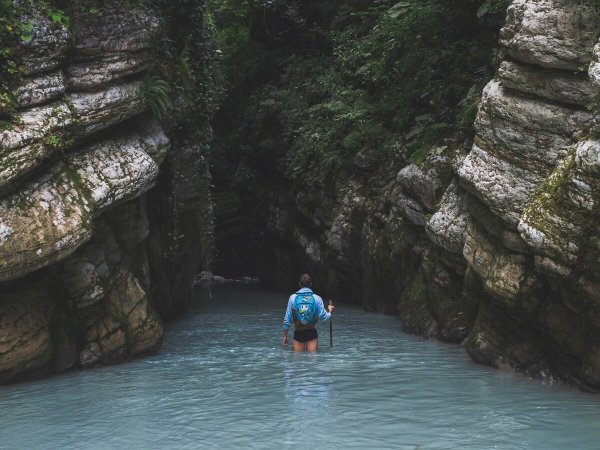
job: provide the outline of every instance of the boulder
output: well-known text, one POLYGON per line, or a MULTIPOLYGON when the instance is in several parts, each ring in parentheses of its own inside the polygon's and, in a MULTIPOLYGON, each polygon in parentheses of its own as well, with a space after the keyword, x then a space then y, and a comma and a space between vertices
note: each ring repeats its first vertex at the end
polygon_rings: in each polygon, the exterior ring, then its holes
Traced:
POLYGON ((0 280, 4 281, 21 276, 64 258, 91 237, 91 220, 112 205, 138 196, 152 187, 158 174, 159 165, 168 149, 168 140, 162 135, 150 145, 148 135, 126 135, 118 138, 97 142, 71 155, 62 163, 28 182, 25 189, 0 200, 0 265, 0 280), (146 151, 150 147, 154 147, 151 151, 155 159, 146 151))
POLYGON ((442 197, 441 204, 438 210, 429 220, 426 225, 427 234, 432 241, 439 246, 450 252, 462 255, 464 243, 464 237, 468 223, 469 218, 465 210, 463 203, 463 199, 459 194, 459 188, 457 182, 453 181, 442 197))
POLYGON ((500 33, 500 42, 505 48, 509 56, 517 60, 547 68, 577 71, 583 66, 588 65, 591 59, 591 50, 598 40, 597 25, 600 19, 598 11, 591 2, 574 2, 570 0, 514 0, 508 9, 506 22, 500 33))
POLYGON ((42 74, 25 78, 19 86, 15 89, 14 94, 18 108, 29 108, 48 102, 62 96, 65 91, 65 79, 61 70, 42 74))
POLYGON ((50 71, 57 68, 62 62, 66 56, 69 49, 69 42, 71 38, 71 33, 60 24, 52 20, 34 4, 26 0, 15 0, 13 3, 20 15, 20 18, 23 23, 30 23, 32 29, 30 39, 20 42, 20 65, 23 71, 27 75, 31 75, 50 71))
POLYGON ((585 74, 544 69, 514 61, 505 60, 501 64, 498 71, 499 78, 504 87, 540 97, 549 100, 586 107, 595 93, 593 85, 585 74))

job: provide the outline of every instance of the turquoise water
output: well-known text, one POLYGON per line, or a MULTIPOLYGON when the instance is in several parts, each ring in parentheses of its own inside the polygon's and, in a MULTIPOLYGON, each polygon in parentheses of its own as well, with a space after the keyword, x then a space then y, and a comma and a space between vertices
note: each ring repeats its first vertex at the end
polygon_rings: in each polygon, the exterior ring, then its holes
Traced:
POLYGON ((295 354, 288 349, 282 351, 280 325, 287 299, 286 295, 239 288, 220 288, 211 301, 203 300, 184 318, 169 324, 160 354, 120 365, 67 373, 36 382, 0 387, 0 449, 118 449, 267 448, 520 449, 600 449, 600 398, 568 387, 549 385, 474 364, 460 347, 422 339, 402 333, 398 319, 339 305, 334 324, 334 348, 328 348, 329 325, 320 326, 321 348, 318 354, 295 354))

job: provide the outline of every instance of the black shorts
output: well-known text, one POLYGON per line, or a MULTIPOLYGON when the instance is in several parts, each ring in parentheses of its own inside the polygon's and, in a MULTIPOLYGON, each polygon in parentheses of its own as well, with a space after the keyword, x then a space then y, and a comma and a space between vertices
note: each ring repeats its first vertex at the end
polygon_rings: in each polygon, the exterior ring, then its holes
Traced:
POLYGON ((316 329, 315 328, 311 328, 309 329, 299 330, 295 330, 294 333, 294 340, 303 343, 314 340, 318 338, 318 334, 316 329))

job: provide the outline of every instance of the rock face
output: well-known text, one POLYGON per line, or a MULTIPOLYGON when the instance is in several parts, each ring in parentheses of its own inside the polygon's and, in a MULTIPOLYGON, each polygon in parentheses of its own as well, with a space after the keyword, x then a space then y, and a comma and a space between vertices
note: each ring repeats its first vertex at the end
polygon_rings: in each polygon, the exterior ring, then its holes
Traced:
MULTIPOLYGON (((325 180, 309 185, 258 191, 265 230, 262 260, 274 262, 263 267, 261 278, 290 287, 300 271, 311 270, 319 289, 336 298, 358 301, 368 308, 399 314, 405 330, 463 345, 475 361, 495 366, 509 366, 533 375, 576 383, 587 389, 600 390, 600 238, 598 198, 600 174, 600 146, 595 106, 600 88, 599 11, 593 1, 541 0, 515 0, 509 7, 505 24, 500 33, 501 61, 497 78, 484 87, 475 124, 475 138, 465 146, 448 142, 449 151, 430 155, 423 163, 413 163, 399 151, 386 167, 356 169, 367 174, 361 178, 325 180), (395 169, 397 160, 403 161, 401 169, 395 169)), ((257 170, 240 166, 239 173, 257 170)))
POLYGON ((191 222, 191 229, 179 230, 178 245, 189 250, 184 259, 191 266, 169 284, 157 286, 164 280, 154 274, 172 272, 162 247, 172 245, 166 237, 151 231, 157 228, 172 230, 170 219, 155 212, 169 210, 171 191, 178 191, 177 212, 193 209, 197 215, 211 214, 206 163, 190 161, 190 150, 172 144, 167 134, 150 114, 141 87, 147 70, 156 60, 154 49, 160 31, 158 14, 147 7, 106 1, 100 6, 90 2, 67 11, 73 26, 68 31, 29 4, 20 10, 33 25, 31 40, 21 43, 21 63, 25 74, 14 94, 18 109, 16 125, 0 131, 0 383, 78 367, 115 362, 155 349, 161 342, 163 327, 155 303, 166 317, 186 308, 194 275, 199 266, 199 244, 194 234, 201 232, 202 221, 191 222), (173 161, 185 167, 179 177, 174 176, 173 161))
POLYGON ((466 196, 472 196, 493 214, 483 222, 474 211, 470 214, 472 225, 467 231, 463 255, 489 298, 482 303, 474 326, 464 345, 474 359, 494 365, 506 364, 537 374, 556 376, 595 389, 599 388, 595 344, 599 336, 594 324, 598 319, 595 305, 598 301, 595 269, 592 263, 600 254, 594 243, 597 224, 593 217, 598 213, 595 203, 597 186, 593 160, 597 158, 595 119, 585 106, 593 103, 599 87, 594 80, 593 50, 598 38, 598 10, 589 2, 542 1, 536 2, 515 1, 509 8, 507 22, 500 35, 508 59, 501 64, 498 82, 491 82, 486 89, 477 121, 477 142, 459 170, 461 185, 467 189, 466 196), (490 234, 488 221, 492 221, 497 231, 490 234), (493 165, 472 163, 478 161, 496 161, 493 165), (589 76, 580 70, 589 66, 589 76), (498 312, 501 319, 491 319, 498 312))

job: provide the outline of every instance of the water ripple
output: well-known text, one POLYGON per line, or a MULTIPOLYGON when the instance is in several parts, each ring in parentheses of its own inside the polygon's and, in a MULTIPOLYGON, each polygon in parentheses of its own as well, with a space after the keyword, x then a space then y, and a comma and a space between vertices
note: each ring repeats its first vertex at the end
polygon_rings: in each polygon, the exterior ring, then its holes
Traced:
POLYGON ((226 289, 216 293, 214 301, 197 304, 194 312, 181 320, 168 324, 164 345, 158 355, 121 365, 63 374, 43 381, 0 387, 0 449, 115 449, 275 448, 488 449, 596 449, 600 440, 600 412, 599 399, 562 386, 546 385, 518 376, 473 364, 461 348, 402 334, 397 318, 339 306, 334 323, 334 349, 328 349, 328 325, 321 326, 321 348, 319 354, 295 354, 289 349, 282 350, 280 325, 287 296, 251 290, 226 289))

